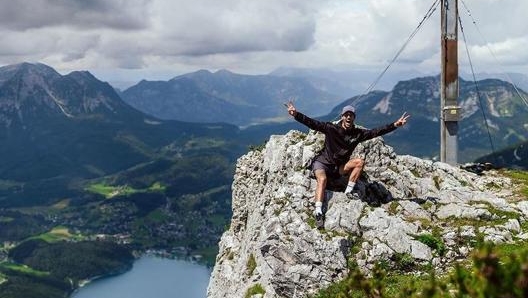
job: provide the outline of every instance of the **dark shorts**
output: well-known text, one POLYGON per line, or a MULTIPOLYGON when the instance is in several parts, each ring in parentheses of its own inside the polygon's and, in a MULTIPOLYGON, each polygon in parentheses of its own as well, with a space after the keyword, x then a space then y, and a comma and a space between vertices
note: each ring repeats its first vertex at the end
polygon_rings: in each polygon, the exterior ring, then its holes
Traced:
POLYGON ((340 176, 339 171, 339 169, 337 165, 331 165, 320 162, 316 160, 314 160, 311 166, 312 170, 312 174, 313 174, 315 178, 315 171, 321 169, 325 171, 328 177, 338 177, 340 176))

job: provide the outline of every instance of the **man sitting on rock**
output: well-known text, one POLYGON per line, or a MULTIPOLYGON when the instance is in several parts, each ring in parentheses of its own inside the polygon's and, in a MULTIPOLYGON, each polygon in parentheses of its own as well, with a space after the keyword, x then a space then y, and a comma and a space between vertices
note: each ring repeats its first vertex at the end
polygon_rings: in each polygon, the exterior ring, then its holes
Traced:
POLYGON ((316 131, 322 132, 325 136, 324 146, 322 150, 314 159, 312 163, 311 168, 315 176, 317 183, 315 195, 315 215, 318 227, 321 228, 324 220, 323 215, 322 208, 325 190, 327 185, 328 177, 334 177, 340 175, 349 175, 348 182, 345 193, 350 199, 360 199, 359 195, 355 189, 356 183, 359 178, 364 166, 364 160, 360 158, 356 158, 350 159, 351 154, 359 143, 391 132, 398 127, 405 125, 410 115, 404 113, 396 122, 374 129, 368 129, 360 128, 354 125, 354 121, 356 117, 355 108, 349 105, 343 107, 340 121, 336 124, 329 122, 322 122, 311 118, 297 111, 292 102, 288 102, 286 105, 289 114, 294 117, 297 121, 316 131))

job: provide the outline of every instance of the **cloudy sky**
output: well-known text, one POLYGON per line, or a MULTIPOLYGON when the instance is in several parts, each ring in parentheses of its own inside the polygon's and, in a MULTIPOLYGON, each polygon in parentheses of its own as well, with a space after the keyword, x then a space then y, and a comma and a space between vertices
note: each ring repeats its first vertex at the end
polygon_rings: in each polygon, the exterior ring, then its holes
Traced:
MULTIPOLYGON (((287 67, 383 70, 422 20, 436 0, 201 0, 0 0, 0 66, 22 62, 42 62, 65 74, 73 70, 88 70, 102 80, 112 82, 136 82, 141 79, 154 80, 167 80, 177 75, 202 69, 214 70, 225 69, 244 74, 266 74, 281 66, 287 67)), ((528 0, 459 0, 459 9, 471 59, 476 72, 514 71, 528 75, 528 0)), ((391 68, 411 70, 417 73, 439 73, 440 7, 424 24, 391 68)), ((461 72, 468 68, 466 50, 460 33, 459 55, 461 72)))

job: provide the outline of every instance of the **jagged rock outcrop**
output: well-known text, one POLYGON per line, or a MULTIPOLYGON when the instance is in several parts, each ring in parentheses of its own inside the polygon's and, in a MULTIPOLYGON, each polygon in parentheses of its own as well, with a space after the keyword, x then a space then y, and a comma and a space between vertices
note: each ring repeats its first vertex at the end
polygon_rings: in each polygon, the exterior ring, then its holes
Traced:
POLYGON ((493 242, 506 242, 526 237, 521 227, 528 214, 528 202, 517 202, 512 192, 513 184, 509 179, 488 173, 480 176, 443 163, 424 160, 410 156, 398 156, 380 137, 361 144, 354 153, 366 158, 365 174, 361 179, 362 200, 350 200, 341 192, 326 191, 326 214, 325 229, 321 231, 314 228, 313 203, 315 180, 309 177, 308 165, 322 145, 323 135, 311 132, 307 135, 295 130, 281 136, 272 136, 262 151, 251 151, 238 160, 232 190, 233 196, 232 203, 233 215, 230 227, 222 236, 219 251, 208 289, 207 297, 245 297, 249 289, 258 285, 265 290, 265 294, 256 294, 255 297, 305 297, 346 276, 348 259, 354 260, 365 273, 372 269, 375 263, 382 261, 397 267, 398 259, 407 258, 418 268, 420 264, 431 264, 441 273, 456 260, 466 258, 478 236, 493 242), (437 246, 423 239, 437 239, 437 246))

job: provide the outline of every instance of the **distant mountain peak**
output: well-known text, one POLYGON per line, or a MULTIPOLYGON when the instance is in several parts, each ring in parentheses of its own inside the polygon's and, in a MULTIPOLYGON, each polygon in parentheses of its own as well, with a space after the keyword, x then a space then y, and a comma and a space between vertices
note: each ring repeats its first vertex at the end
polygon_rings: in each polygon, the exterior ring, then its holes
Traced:
POLYGON ((195 80, 207 80, 213 78, 220 78, 238 76, 244 76, 239 74, 238 74, 226 69, 220 69, 216 71, 213 72, 205 69, 202 69, 197 71, 177 76, 170 80, 171 81, 180 80, 186 78, 187 78, 195 80))
POLYGON ((27 82, 31 84, 36 82, 31 81, 37 78, 43 78, 47 80, 52 80, 60 78, 62 76, 52 68, 44 64, 40 63, 34 63, 22 62, 22 63, 4 66, 0 68, 0 85, 11 79, 15 77, 23 78, 27 82))
POLYGON ((82 117, 95 114, 110 116, 121 110, 123 114, 128 114, 132 109, 122 101, 115 91, 109 84, 100 81, 87 71, 76 71, 64 76, 45 64, 39 63, 34 64, 25 62, 18 64, 5 66, 0 68, 0 120, 6 127, 31 125, 35 119, 53 119, 59 116, 70 118, 80 116, 82 117))
POLYGON ((181 75, 175 77, 168 81, 173 81, 178 80, 184 78, 203 78, 208 77, 212 75, 212 73, 211 71, 204 69, 202 69, 197 71, 189 73, 188 73, 181 75))
POLYGON ((40 63, 20 62, 22 63, 13 64, 0 67, 0 71, 11 70, 28 70, 35 69, 51 71, 52 72, 56 72, 53 68, 45 64, 41 63, 40 63))
POLYGON ((221 70, 216 70, 218 71, 214 72, 214 74, 223 75, 227 74, 231 75, 236 74, 226 69, 219 69, 221 70))
POLYGON ((43 75, 48 76, 52 76, 59 77, 61 76, 56 70, 49 66, 45 64, 41 63, 35 63, 23 62, 21 63, 12 65, 8 65, 1 68, 0 69, 1 72, 5 69, 20 73, 31 73, 43 75))

